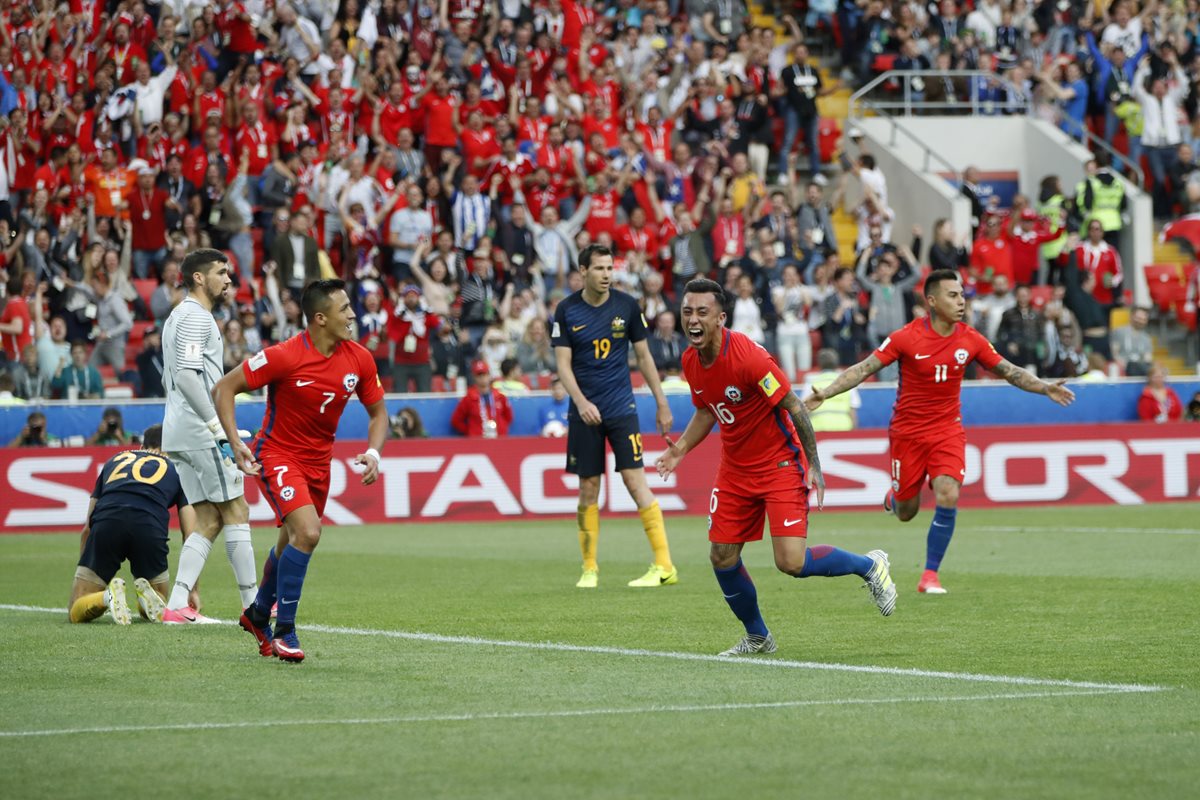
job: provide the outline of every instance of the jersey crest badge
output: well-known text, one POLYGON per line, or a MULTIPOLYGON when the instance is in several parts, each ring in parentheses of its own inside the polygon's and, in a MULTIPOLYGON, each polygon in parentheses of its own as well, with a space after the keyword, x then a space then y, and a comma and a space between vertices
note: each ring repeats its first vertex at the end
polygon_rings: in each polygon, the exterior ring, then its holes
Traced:
POLYGON ((780 388, 780 384, 769 371, 758 383, 765 396, 769 398, 780 388))
POLYGON ((732 403, 740 403, 743 398, 742 393, 738 387, 731 385, 726 387, 724 394, 727 399, 732 403))
POLYGON ((350 392, 354 390, 359 380, 359 376, 354 373, 347 373, 343 379, 343 385, 346 391, 350 392))
POLYGON ((625 333, 626 323, 624 319, 619 316, 613 318, 611 326, 613 338, 622 338, 625 333))
POLYGON ((265 349, 250 358, 248 362, 248 365, 251 371, 256 371, 267 364, 268 357, 265 349))
POLYGON ((964 365, 967 361, 969 357, 969 354, 967 350, 963 348, 958 348, 954 354, 954 358, 959 365, 964 365))
POLYGON ((290 486, 284 486, 280 492, 280 496, 285 502, 290 501, 295 497, 295 489, 290 486))

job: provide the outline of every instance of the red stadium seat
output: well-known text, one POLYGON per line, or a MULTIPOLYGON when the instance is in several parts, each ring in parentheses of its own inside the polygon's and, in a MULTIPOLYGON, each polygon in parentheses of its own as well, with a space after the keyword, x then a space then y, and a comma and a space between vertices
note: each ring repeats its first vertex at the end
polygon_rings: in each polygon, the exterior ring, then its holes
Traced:
POLYGON ((1032 305, 1037 308, 1041 308, 1052 299, 1054 290, 1052 286, 1038 285, 1030 287, 1032 305))
POLYGON ((818 134, 818 147, 822 163, 832 163, 841 135, 840 125, 835 118, 823 117, 819 119, 818 134))
POLYGON ((1182 301, 1186 296, 1186 286, 1184 282, 1182 269, 1176 264, 1153 264, 1145 266, 1145 274, 1151 301, 1160 312, 1165 313, 1178 301, 1182 301))
POLYGON ((154 279, 133 279, 132 283, 138 295, 144 302, 148 313, 149 313, 151 296, 158 286, 158 281, 154 279))
POLYGON ((437 393, 442 393, 447 391, 447 383, 443 376, 437 375, 433 375, 431 383, 431 391, 437 393))
POLYGON ((145 330, 156 324, 152 321, 134 321, 128 337, 128 344, 132 346, 139 346, 144 338, 145 330))

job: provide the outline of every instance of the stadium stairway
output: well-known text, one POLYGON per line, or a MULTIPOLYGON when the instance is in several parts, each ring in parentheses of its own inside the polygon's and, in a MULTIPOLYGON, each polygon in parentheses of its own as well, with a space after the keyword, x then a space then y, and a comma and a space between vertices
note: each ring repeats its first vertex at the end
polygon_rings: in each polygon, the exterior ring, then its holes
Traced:
MULTIPOLYGON (((850 88, 841 84, 835 68, 837 57, 835 52, 832 57, 823 58, 819 71, 826 86, 838 86, 835 92, 818 99, 818 112, 821 118, 835 121, 844 135, 848 115, 849 103, 852 92, 850 88)), ((843 264, 854 265, 854 246, 857 235, 857 222, 842 209, 837 209, 833 217, 833 223, 839 246, 839 255, 843 264)), ((782 13, 767 13, 762 2, 751 0, 748 4, 752 22, 755 27, 767 27, 775 29, 776 41, 784 41, 789 35, 789 31, 782 21, 782 13)), ((835 165, 827 165, 827 170, 836 171, 835 165)))
MULTIPOLYGON (((1154 342, 1154 360, 1166 368, 1170 375, 1180 376, 1193 373, 1196 367, 1188 363, 1183 355, 1179 346, 1172 347, 1170 342, 1165 341, 1159 335, 1152 335, 1154 342)), ((1192 257, 1174 241, 1162 242, 1156 238, 1153 251, 1154 264, 1175 265, 1185 267, 1191 263, 1192 257)), ((1115 309, 1110 318, 1111 327, 1115 328, 1128 323, 1128 309, 1115 309)))

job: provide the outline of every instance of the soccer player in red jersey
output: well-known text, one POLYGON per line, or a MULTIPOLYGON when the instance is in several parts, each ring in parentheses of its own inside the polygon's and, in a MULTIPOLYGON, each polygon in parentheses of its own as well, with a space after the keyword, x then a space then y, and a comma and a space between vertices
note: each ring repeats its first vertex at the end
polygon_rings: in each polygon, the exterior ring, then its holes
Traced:
POLYGON ((864 579, 880 612, 887 617, 895 609, 896 591, 890 576, 887 554, 877 549, 863 556, 827 545, 806 546, 810 495, 814 493, 818 509, 823 501, 824 483, 813 430, 804 406, 792 391, 786 376, 766 350, 742 334, 725 329, 724 293, 718 284, 708 279, 695 279, 686 284, 680 317, 691 346, 681 359, 696 411, 678 442, 667 439, 668 449, 655 463, 661 477, 669 476, 683 457, 701 443, 717 422, 720 426, 721 458, 709 505, 710 558, 725 599, 746 630, 746 637, 721 655, 775 652, 776 645, 759 612, 755 587, 739 557, 745 543, 762 539, 764 518, 769 520, 776 566, 782 572, 797 577, 857 575, 864 579))
POLYGON ((308 326, 305 331, 252 357, 221 379, 213 389, 214 404, 223 429, 229 434, 239 468, 248 475, 258 475, 281 529, 278 542, 267 557, 257 597, 241 616, 239 624, 258 639, 260 654, 295 663, 304 659, 295 631, 295 617, 309 560, 321 536, 321 518, 329 490, 332 446, 340 417, 351 396, 356 394, 369 412, 368 448, 354 460, 365 468, 361 482, 366 486, 377 480, 381 448, 388 432, 388 417, 374 359, 370 352, 353 340, 355 315, 342 280, 318 280, 307 285, 300 300, 308 326), (238 438, 234 404, 235 395, 266 386, 268 391, 263 426, 250 448, 238 438), (273 634, 269 623, 269 612, 278 597, 278 614, 273 634))
POLYGON ((893 486, 883 505, 906 523, 919 512, 921 488, 928 477, 935 496, 935 513, 928 532, 926 568, 918 585, 918 593, 945 594, 937 573, 953 533, 960 488, 965 474, 965 435, 961 421, 961 387, 965 369, 972 360, 1023 391, 1045 395, 1063 407, 1074 401, 1074 393, 1060 382, 1046 382, 1002 358, 982 334, 962 322, 966 304, 959 274, 952 270, 935 270, 927 277, 924 290, 929 316, 911 322, 885 339, 871 355, 839 376, 834 382, 804 399, 810 413, 826 399, 853 388, 886 365, 900 361, 900 382, 889 431, 893 486))

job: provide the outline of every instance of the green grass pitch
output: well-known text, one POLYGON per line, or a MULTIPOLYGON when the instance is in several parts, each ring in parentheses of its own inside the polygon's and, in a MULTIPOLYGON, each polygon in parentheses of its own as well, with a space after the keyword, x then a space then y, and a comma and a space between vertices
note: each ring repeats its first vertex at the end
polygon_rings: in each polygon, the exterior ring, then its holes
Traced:
MULTIPOLYGON (((682 581, 675 587, 634 591, 623 584, 644 571, 650 554, 636 520, 602 519, 600 589, 577 591, 578 550, 572 521, 327 528, 309 571, 298 622, 307 661, 296 667, 259 657, 250 636, 231 626, 67 625, 64 614, 15 608, 63 606, 78 550, 78 535, 0 535, 0 798, 59 798, 146 795, 198 798, 248 796, 456 798, 841 797, 1192 798, 1200 781, 1200 535, 1196 504, 1131 507, 964 510, 942 574, 949 596, 917 596, 928 511, 908 526, 880 514, 815 513, 809 541, 889 551, 901 597, 893 618, 880 617, 856 578, 793 580, 773 570, 768 542, 747 546, 746 558, 780 651, 774 656, 730 662, 706 659, 741 636, 710 572, 703 517, 668 518, 668 529, 682 581)), ((231 572, 218 542, 201 583, 207 613, 229 621, 238 614, 231 572)), ((275 531, 254 532, 260 559, 275 531)))

